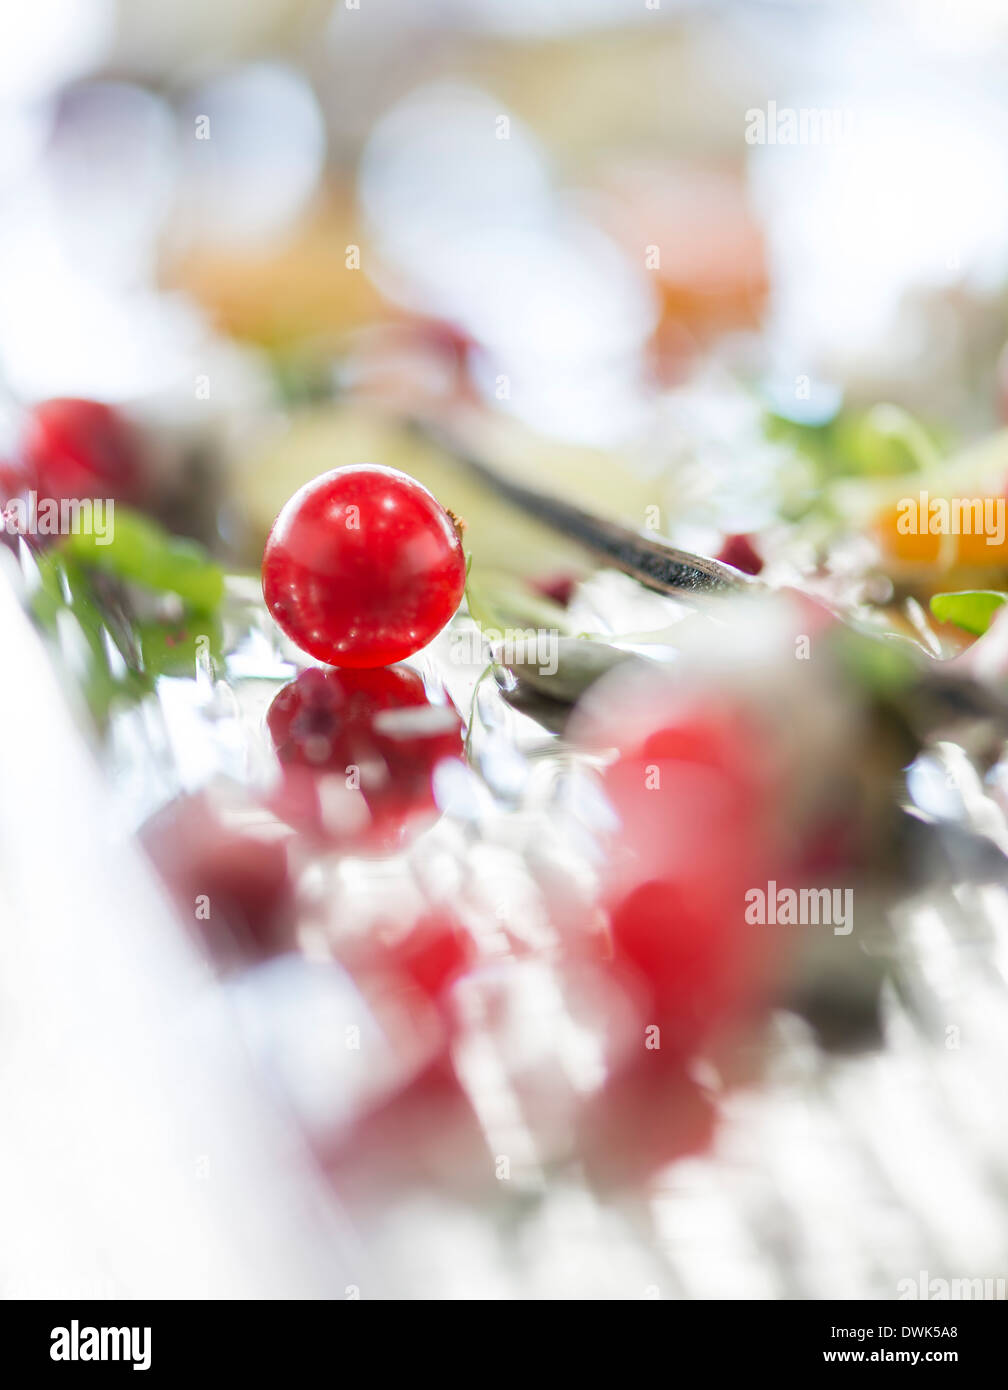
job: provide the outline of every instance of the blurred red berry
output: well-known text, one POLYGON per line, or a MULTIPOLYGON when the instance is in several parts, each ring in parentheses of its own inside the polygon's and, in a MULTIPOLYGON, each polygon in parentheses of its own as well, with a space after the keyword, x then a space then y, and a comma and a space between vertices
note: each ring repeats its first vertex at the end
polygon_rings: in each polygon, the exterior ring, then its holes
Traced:
MULTIPOLYGON (((639 759, 646 765, 651 759, 670 759, 679 764, 723 772, 740 791, 747 787, 755 805, 767 793, 775 777, 774 756, 758 723, 735 696, 705 693, 703 697, 680 692, 678 688, 633 672, 608 691, 603 688, 583 702, 576 714, 575 736, 578 743, 594 752, 617 750, 622 760, 639 759)), ((656 790, 654 777, 648 790, 656 790)))
POLYGON ((648 1022, 660 1026, 663 1051, 678 1058, 694 1051, 713 1030, 758 1000, 779 953, 775 932, 745 922, 746 890, 767 882, 769 865, 778 866, 775 808, 779 800, 780 780, 771 738, 739 700, 728 696, 691 696, 655 677, 634 675, 596 693, 580 712, 577 734, 581 744, 599 752, 616 747, 619 755, 602 770, 603 788, 616 820, 602 874, 600 899, 609 916, 614 966, 635 976, 643 993, 648 1022))
POLYGON ((533 587, 542 595, 563 607, 567 607, 570 601, 578 582, 577 576, 566 574, 559 574, 533 583, 533 587))
POLYGON ((120 413, 102 402, 75 398, 56 398, 39 403, 31 412, 23 444, 24 461, 38 496, 58 499, 112 498, 126 502, 135 501, 142 490, 138 442, 131 427, 120 413))
POLYGON ((620 822, 603 877, 603 901, 609 912, 614 961, 637 975, 645 988, 650 1022, 662 1026, 664 1047, 680 1055, 694 1049, 710 1030, 756 998, 777 950, 771 929, 756 928, 745 921, 745 891, 767 881, 768 847, 752 787, 726 773, 668 758, 635 758, 618 760, 606 773, 605 790, 620 822))
POLYGON ((723 546, 717 557, 719 561, 752 576, 758 575, 762 571, 764 563, 748 536, 744 534, 735 534, 727 537, 723 546))
POLYGON ((227 827, 200 797, 191 797, 171 805, 144 828, 141 839, 184 919, 195 923, 212 949, 226 960, 237 952, 246 957, 261 958, 289 948, 293 938, 293 897, 286 846, 278 840, 227 827))

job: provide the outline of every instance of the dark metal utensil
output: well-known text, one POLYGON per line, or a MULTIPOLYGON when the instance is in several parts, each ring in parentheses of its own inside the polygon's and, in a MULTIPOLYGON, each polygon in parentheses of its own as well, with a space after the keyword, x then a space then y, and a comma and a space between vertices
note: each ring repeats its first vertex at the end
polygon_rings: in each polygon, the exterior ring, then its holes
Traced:
POLYGON ((575 505, 508 478, 440 428, 417 421, 415 427, 497 493, 524 512, 582 545, 585 549, 652 589, 665 594, 731 592, 756 583, 750 576, 722 562, 672 547, 575 505))

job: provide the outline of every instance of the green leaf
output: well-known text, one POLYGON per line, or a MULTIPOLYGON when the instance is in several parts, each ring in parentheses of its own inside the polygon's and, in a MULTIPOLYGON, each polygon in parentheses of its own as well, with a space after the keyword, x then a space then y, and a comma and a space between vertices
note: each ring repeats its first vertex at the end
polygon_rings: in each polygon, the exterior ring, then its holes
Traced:
POLYGON ((902 408, 889 403, 880 403, 865 412, 839 419, 836 437, 838 451, 849 472, 867 476, 900 475, 911 472, 934 472, 940 467, 940 457, 934 441, 919 421, 902 408))
POLYGON ((77 635, 80 665, 75 669, 80 692, 99 728, 105 728, 112 707, 118 702, 139 700, 152 686, 146 673, 129 668, 125 653, 119 653, 127 667, 123 674, 113 674, 105 642, 116 640, 107 625, 101 606, 89 583, 87 570, 62 551, 51 548, 37 556, 40 583, 31 601, 31 610, 37 622, 53 637, 61 636, 64 641, 71 630, 77 635))
MULTIPOLYGON (((802 423, 771 412, 763 416, 764 431, 768 438, 788 445, 813 466, 820 487, 830 480, 850 478, 877 480, 917 473, 932 477, 941 470, 945 443, 935 429, 922 423, 902 408, 890 403, 882 402, 866 410, 843 409, 830 419, 820 423, 802 423)), ((816 501, 816 510, 822 510, 822 496, 816 501)))
POLYGON ((940 593, 931 598, 930 605, 932 613, 938 621, 952 623, 975 635, 981 635, 987 631, 997 610, 1004 604, 1008 595, 1002 592, 989 590, 972 590, 968 591, 940 593))
POLYGON ((920 665, 914 644, 907 639, 889 634, 875 634, 845 626, 831 634, 830 642, 846 675, 861 689, 878 698, 889 699, 899 695, 913 685, 919 674, 920 665))
POLYGON ((145 674, 149 677, 164 675, 175 676, 192 676, 199 651, 204 648, 213 662, 222 660, 222 634, 219 622, 211 614, 203 613, 198 616, 190 614, 178 622, 144 620, 134 624, 134 635, 140 650, 145 674))
POLYGON ((224 573, 197 542, 174 536, 154 521, 120 505, 116 505, 111 543, 101 545, 93 535, 77 534, 68 537, 64 543, 64 552, 83 565, 154 590, 175 593, 191 606, 204 611, 213 611, 220 603, 224 590, 224 573))

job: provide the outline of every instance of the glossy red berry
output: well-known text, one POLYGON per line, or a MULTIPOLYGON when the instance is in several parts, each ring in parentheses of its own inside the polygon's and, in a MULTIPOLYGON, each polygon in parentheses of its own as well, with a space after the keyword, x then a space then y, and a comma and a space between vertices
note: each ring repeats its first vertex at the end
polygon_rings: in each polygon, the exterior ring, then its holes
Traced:
POLYGON ((31 412, 23 444, 24 462, 40 497, 58 499, 110 498, 134 502, 142 491, 138 442, 130 426, 119 412, 101 402, 75 398, 55 398, 39 403, 31 412))
POLYGON ((309 669, 278 693, 269 710, 266 723, 287 777, 281 796, 281 814, 307 828, 324 831, 317 781, 327 773, 362 797, 367 809, 368 827, 356 837, 372 841, 395 835, 409 815, 433 807, 432 776, 441 760, 462 756, 462 721, 452 705, 432 703, 418 674, 405 667, 370 670, 309 669))
POLYGON ((448 514, 422 485, 397 470, 369 464, 336 469, 308 483, 289 500, 276 520, 266 544, 263 563, 263 590, 266 603, 278 624, 294 642, 318 659, 340 667, 373 668, 399 661, 429 643, 453 616, 465 587, 465 559, 456 528, 448 514))

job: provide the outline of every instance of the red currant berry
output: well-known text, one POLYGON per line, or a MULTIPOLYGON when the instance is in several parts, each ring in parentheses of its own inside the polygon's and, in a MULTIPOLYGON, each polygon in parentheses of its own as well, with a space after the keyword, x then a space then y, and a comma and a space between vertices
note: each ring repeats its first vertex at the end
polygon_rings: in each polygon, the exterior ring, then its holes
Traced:
POLYGON ((578 582, 577 576, 569 573, 560 573, 533 583, 532 587, 546 598, 551 600, 562 607, 568 607, 578 582))
POLYGON ((39 403, 31 413, 24 443, 24 458, 40 497, 61 499, 108 498, 134 502, 140 493, 139 449, 132 429, 117 411, 105 404, 87 399, 56 398, 39 403))
POLYGON ((331 665, 358 668, 382 667, 405 658, 431 641, 455 613, 465 587, 465 559, 454 521, 423 486, 400 471, 368 464, 335 469, 305 485, 288 501, 275 522, 264 549, 263 590, 268 608, 283 631, 306 652, 331 665))
POLYGON ((746 534, 735 534, 727 537, 721 550, 716 558, 720 561, 750 575, 758 575, 762 571, 764 562, 746 534))

